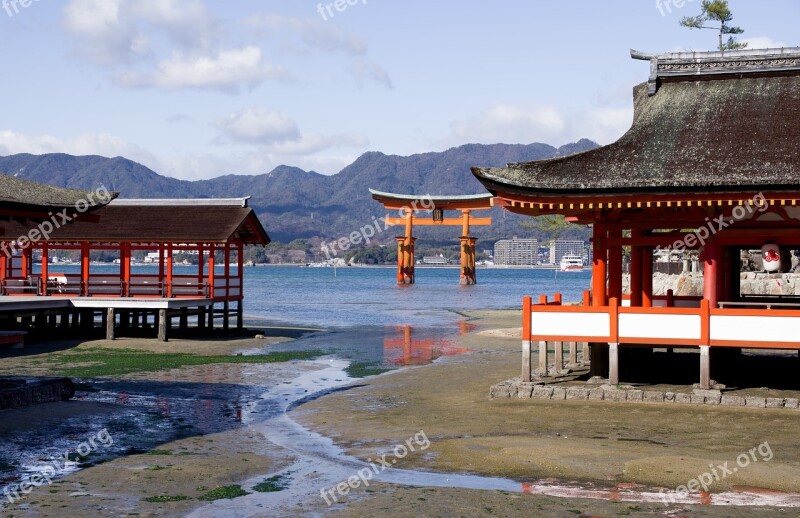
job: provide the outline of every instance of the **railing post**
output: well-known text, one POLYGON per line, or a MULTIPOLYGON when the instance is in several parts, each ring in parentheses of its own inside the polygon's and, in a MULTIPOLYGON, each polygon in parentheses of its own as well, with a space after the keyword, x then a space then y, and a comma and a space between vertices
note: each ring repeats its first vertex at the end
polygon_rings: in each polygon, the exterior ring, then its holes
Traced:
POLYGON ((591 291, 589 290, 584 290, 583 293, 583 307, 587 307, 591 305, 591 291))
POLYGON ((554 303, 558 305, 561 305, 562 303, 562 294, 560 293, 556 293, 554 296, 554 303))
POLYGON ((666 307, 674 307, 674 292, 672 289, 668 289, 670 290, 667 290, 666 299, 666 307))
POLYGON ((209 270, 208 277, 208 284, 209 296, 213 301, 214 295, 214 281, 215 283, 214 274, 214 264, 213 247, 211 250, 211 254, 208 261, 208 266, 209 270))
POLYGON ((532 361, 531 354, 531 335, 532 303, 532 298, 528 296, 523 298, 522 346, 522 374, 521 381, 526 382, 531 382, 531 365, 532 361))

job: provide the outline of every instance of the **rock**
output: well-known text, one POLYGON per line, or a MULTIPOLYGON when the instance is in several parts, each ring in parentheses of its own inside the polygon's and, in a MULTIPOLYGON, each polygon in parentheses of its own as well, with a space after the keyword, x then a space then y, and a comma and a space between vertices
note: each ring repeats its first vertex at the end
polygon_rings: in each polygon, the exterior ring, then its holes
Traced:
POLYGON ((745 398, 740 396, 730 395, 722 395, 721 400, 721 406, 745 406, 745 398))
POLYGON ((689 394, 691 404, 699 404, 701 405, 705 403, 705 396, 702 395, 692 394, 690 396, 689 394))
POLYGON ((663 392, 657 391, 644 391, 643 396, 643 400, 647 402, 664 402, 665 396, 663 392))
POLYGON ((255 334, 255 339, 257 339, 261 340, 266 339, 266 336, 262 334, 257 334, 256 336, 255 334))
POLYGON ((595 384, 599 385, 606 384, 608 380, 607 379, 600 376, 594 376, 589 379, 586 383, 589 384, 595 384))
POLYGON ((639 402, 643 401, 643 391, 638 389, 627 390, 627 401, 632 401, 639 402))
POLYGON ((494 399, 505 398, 509 398, 510 396, 509 386, 504 384, 499 384, 491 387, 490 390, 490 398, 494 399))
POLYGON ((745 398, 745 402, 746 406, 751 407, 762 408, 766 408, 766 398, 760 397, 749 396, 745 398))
POLYGON ((558 387, 554 387, 553 390, 552 394, 551 399, 556 400, 565 400, 566 398, 566 393, 568 391, 564 388, 558 387))
POLYGON ((766 408, 784 408, 785 404, 785 399, 783 398, 766 398, 766 408))
POLYGON ((682 404, 689 404, 692 402, 691 399, 691 395, 682 393, 677 393, 674 395, 675 403, 682 404))
POLYGON ((589 389, 577 388, 571 387, 566 390, 566 400, 587 400, 589 397, 589 389))
POLYGON ((618 401, 627 401, 627 391, 621 390, 605 390, 604 397, 605 400, 618 401))
POLYGON ((786 398, 785 403, 785 408, 796 409, 800 408, 800 399, 796 398, 786 398))
POLYGON ((666 392, 665 395, 664 400, 667 402, 674 402, 675 400, 675 393, 671 392, 666 392))
POLYGON ((537 399, 550 399, 553 393, 553 388, 545 386, 538 386, 534 388, 532 394, 532 398, 537 399))
POLYGON ((605 395, 603 390, 599 388, 597 388, 589 390, 589 400, 604 400, 605 395))
POLYGON ((530 399, 535 386, 533 383, 519 383, 517 391, 517 397, 521 399, 530 399))

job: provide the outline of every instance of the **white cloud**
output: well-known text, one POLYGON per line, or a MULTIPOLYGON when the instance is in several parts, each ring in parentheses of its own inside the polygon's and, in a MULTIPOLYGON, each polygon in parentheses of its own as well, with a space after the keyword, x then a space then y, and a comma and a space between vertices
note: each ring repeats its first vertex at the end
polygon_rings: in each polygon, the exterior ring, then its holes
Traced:
POLYGON ((522 104, 498 104, 471 118, 453 122, 450 126, 451 134, 439 144, 446 146, 454 146, 469 143, 492 144, 496 143, 517 144, 525 144, 540 142, 558 146, 584 137, 605 144, 615 141, 629 128, 632 120, 632 108, 622 108, 600 107, 577 113, 564 112, 553 106, 530 103, 522 104))
POLYGON ((786 43, 773 39, 767 36, 759 36, 755 37, 741 37, 740 41, 748 43, 748 49, 782 48, 787 47, 786 43))
POLYGON ((355 79, 358 86, 362 88, 367 80, 373 81, 389 90, 393 89, 393 84, 391 78, 388 73, 376 63, 363 59, 358 59, 350 66, 349 70, 351 74, 355 79))
POLYGON ((223 51, 214 55, 196 56, 174 55, 170 60, 160 62, 153 72, 143 73, 131 71, 118 75, 116 79, 121 85, 139 87, 156 87, 168 90, 193 89, 202 89, 217 90, 229 93, 238 93, 243 85, 252 88, 269 79, 277 79, 285 77, 285 70, 281 67, 265 61, 260 48, 251 46, 238 49, 223 51))
POLYGON ((298 140, 301 136, 296 122, 286 115, 281 113, 255 107, 231 114, 218 120, 215 125, 223 130, 227 136, 240 141, 261 144, 269 144, 291 140, 298 140))

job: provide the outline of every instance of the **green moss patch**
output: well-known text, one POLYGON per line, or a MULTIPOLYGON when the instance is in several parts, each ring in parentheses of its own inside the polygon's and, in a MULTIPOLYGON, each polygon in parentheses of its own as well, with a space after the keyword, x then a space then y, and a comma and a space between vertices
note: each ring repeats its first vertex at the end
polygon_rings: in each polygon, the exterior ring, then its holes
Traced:
POLYGON ((168 495, 160 495, 158 496, 149 497, 142 499, 146 502, 153 503, 161 503, 176 502, 190 500, 190 497, 182 495, 174 495, 176 496, 168 495))
POLYGON ((350 377, 355 378, 362 378, 382 374, 391 371, 392 369, 384 367, 379 364, 360 362, 352 362, 345 370, 350 377))
POLYGON ((248 494, 240 485, 230 485, 213 489, 199 497, 200 500, 209 501, 224 499, 232 499, 243 496, 248 494))
POLYGON ((288 488, 290 479, 285 475, 275 475, 254 486, 252 489, 257 492, 263 493, 283 491, 288 488))
POLYGON ((54 355, 53 360, 57 365, 56 370, 58 375, 70 377, 87 378, 122 375, 135 372, 149 372, 212 364, 252 364, 275 363, 312 359, 322 355, 320 351, 300 351, 274 352, 264 355, 242 356, 206 356, 181 353, 157 353, 128 349, 115 349, 90 348, 63 354, 54 355))

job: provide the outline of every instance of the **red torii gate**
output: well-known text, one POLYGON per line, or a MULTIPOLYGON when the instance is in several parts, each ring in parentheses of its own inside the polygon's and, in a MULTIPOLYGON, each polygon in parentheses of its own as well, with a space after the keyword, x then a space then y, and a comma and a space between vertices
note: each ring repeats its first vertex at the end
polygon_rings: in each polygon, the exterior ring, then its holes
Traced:
POLYGON ((462 226, 461 245, 461 261, 460 284, 473 286, 476 282, 476 272, 475 267, 477 238, 470 236, 470 226, 491 226, 491 218, 473 218, 470 213, 475 210, 487 210, 492 208, 494 196, 488 193, 473 195, 435 196, 404 195, 382 192, 370 189, 373 199, 383 204, 386 209, 397 210, 400 217, 386 217, 386 225, 405 226, 405 235, 397 237, 398 249, 398 270, 397 279, 398 285, 406 285, 415 283, 414 258, 414 244, 416 240, 413 236, 413 225, 428 226, 462 226), (444 210, 458 210, 462 213, 460 218, 444 218, 444 210), (431 220, 414 218, 414 214, 420 211, 432 212, 433 216, 431 220))

